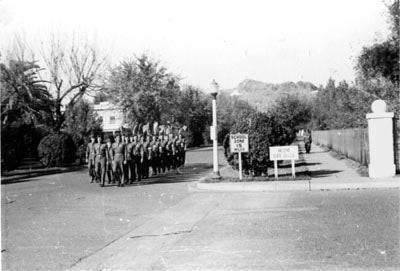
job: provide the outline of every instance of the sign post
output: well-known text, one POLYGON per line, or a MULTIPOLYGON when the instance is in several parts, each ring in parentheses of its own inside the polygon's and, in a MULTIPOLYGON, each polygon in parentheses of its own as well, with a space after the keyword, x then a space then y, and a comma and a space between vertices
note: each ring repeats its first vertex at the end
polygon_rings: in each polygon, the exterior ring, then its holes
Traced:
POLYGON ((242 157, 241 152, 238 152, 239 160, 239 179, 242 180, 242 157))
POLYGON ((280 160, 291 160, 292 178, 295 178, 295 160, 299 160, 298 150, 298 146, 279 146, 275 147, 270 147, 270 160, 274 160, 274 170, 276 180, 278 177, 278 168, 277 161, 280 160))
POLYGON ((239 163, 239 178, 241 181, 243 177, 242 170, 242 152, 248 152, 249 147, 248 140, 248 134, 230 134, 230 151, 233 153, 237 152, 238 153, 239 163))

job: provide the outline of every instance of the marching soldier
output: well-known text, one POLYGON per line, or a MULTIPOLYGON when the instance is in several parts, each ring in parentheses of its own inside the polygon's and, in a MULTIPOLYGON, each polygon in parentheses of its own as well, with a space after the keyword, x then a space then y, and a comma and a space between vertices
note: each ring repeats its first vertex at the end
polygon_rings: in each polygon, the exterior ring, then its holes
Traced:
POLYGON ((168 139, 168 135, 164 135, 164 140, 162 144, 163 146, 164 160, 163 158, 165 168, 169 171, 171 167, 171 160, 172 152, 169 143, 168 139))
POLYGON ((184 166, 185 162, 186 148, 187 148, 186 144, 186 140, 180 133, 179 136, 180 152, 180 156, 179 154, 180 158, 179 157, 180 165, 180 166, 184 166))
POLYGON ((176 169, 176 150, 175 141, 174 137, 172 133, 169 134, 168 145, 168 149, 170 154, 171 164, 172 169, 176 169))
POLYGON ((131 183, 132 185, 136 178, 135 162, 134 157, 134 152, 133 150, 135 146, 135 142, 134 137, 132 134, 129 134, 129 142, 126 146, 126 153, 127 167, 128 171, 127 175, 130 185, 131 183))
POLYGON ((114 154, 113 153, 112 142, 113 144, 112 136, 108 136, 110 137, 107 137, 106 150, 107 148, 106 165, 106 169, 108 180, 108 184, 113 183, 115 183, 114 173, 112 169, 113 159, 114 154))
POLYGON ((125 132, 122 137, 122 141, 125 145, 126 150, 125 151, 125 159, 126 163, 124 164, 123 165, 124 171, 123 171, 125 182, 128 183, 129 181, 129 168, 127 159, 129 155, 128 155, 127 151, 127 147, 129 143, 129 134, 125 132))
POLYGON ((94 162, 95 156, 94 150, 95 138, 95 134, 93 133, 91 133, 90 137, 90 141, 88 144, 86 151, 86 163, 88 163, 89 175, 91 178, 90 184, 91 183, 93 183, 96 177, 94 169, 95 160, 94 162))
POLYGON ((107 145, 102 142, 102 136, 99 134, 97 137, 97 142, 94 146, 95 154, 95 172, 98 180, 100 180, 100 187, 104 187, 106 175, 107 154, 107 145))
POLYGON ((163 136, 161 135, 160 135, 158 147, 159 149, 158 153, 159 155, 159 173, 165 173, 166 167, 166 145, 163 140, 163 136))
POLYGON ((181 151, 182 153, 181 144, 181 138, 178 136, 176 136, 174 143, 175 144, 176 156, 175 155, 176 165, 178 169, 181 165, 181 151))
POLYGON ((149 142, 146 134, 144 134, 142 138, 142 142, 143 154, 141 162, 142 170, 142 178, 148 178, 149 176, 149 159, 151 156, 151 150, 149 142))
POLYGON ((123 187, 125 182, 124 169, 124 164, 126 164, 125 155, 125 145, 121 140, 121 135, 117 133, 115 140, 115 144, 114 142, 112 146, 113 150, 113 168, 114 176, 119 178, 118 179, 119 182, 118 186, 123 187))
POLYGON ((152 167, 152 175, 156 176, 158 172, 159 162, 159 144, 157 140, 157 136, 155 135, 152 136, 152 141, 150 142, 151 152, 150 166, 152 167))
POLYGON ((136 177, 139 183, 141 181, 142 169, 142 160, 143 154, 142 145, 140 141, 139 140, 137 135, 134 135, 133 138, 133 144, 132 148, 133 160, 134 165, 132 166, 134 167, 133 172, 134 172, 136 177))

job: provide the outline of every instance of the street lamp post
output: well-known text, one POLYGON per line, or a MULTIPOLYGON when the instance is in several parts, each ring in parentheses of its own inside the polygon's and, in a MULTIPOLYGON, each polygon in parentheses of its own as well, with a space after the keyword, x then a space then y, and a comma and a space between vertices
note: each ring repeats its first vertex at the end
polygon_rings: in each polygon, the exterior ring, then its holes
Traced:
POLYGON ((211 132, 213 136, 213 173, 212 178, 217 179, 221 178, 219 171, 218 158, 218 144, 217 139, 218 141, 217 132, 217 113, 216 102, 216 98, 218 94, 219 87, 216 81, 214 79, 211 84, 211 89, 210 93, 213 99, 212 100, 213 125, 212 126, 213 131, 211 132))

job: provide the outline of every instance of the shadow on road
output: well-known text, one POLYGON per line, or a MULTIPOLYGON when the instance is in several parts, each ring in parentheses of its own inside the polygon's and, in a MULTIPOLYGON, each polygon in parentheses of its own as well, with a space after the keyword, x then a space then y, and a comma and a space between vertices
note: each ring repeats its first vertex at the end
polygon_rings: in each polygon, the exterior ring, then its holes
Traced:
POLYGON ((311 177, 313 178, 324 177, 328 177, 330 175, 335 174, 343 171, 339 170, 314 170, 310 172, 311 177))
POLYGON ((83 171, 88 169, 84 166, 72 166, 72 167, 60 169, 51 169, 43 171, 16 175, 14 176, 6 177, 2 176, 1 179, 1 185, 4 185, 16 183, 20 183, 32 181, 38 181, 37 177, 55 174, 66 173, 70 172, 83 171))
POLYGON ((129 184, 125 186, 138 186, 143 185, 162 184, 175 183, 186 182, 190 182, 198 179, 202 176, 208 171, 213 168, 213 165, 208 163, 193 163, 195 164, 190 164, 182 168, 177 171, 176 169, 172 169, 163 173, 152 176, 147 179, 144 179, 140 182, 136 182, 133 184, 129 184))
MULTIPOLYGON (((308 163, 304 161, 296 163, 296 167, 306 166, 310 166, 319 165, 322 164, 317 162, 312 163, 308 163)), ((291 164, 289 163, 285 164, 279 165, 279 168, 291 168, 291 164)))

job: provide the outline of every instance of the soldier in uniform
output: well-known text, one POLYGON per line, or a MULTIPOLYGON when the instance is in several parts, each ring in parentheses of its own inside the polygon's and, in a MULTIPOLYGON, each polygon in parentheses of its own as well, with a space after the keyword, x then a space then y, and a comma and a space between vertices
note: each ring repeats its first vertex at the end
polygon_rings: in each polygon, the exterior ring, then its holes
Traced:
POLYGON ((157 175, 158 171, 159 163, 159 144, 157 140, 157 136, 155 135, 152 136, 152 140, 150 143, 151 150, 151 154, 150 165, 152 169, 152 176, 153 176, 157 175))
POLYGON ((142 160, 143 154, 142 145, 140 141, 139 140, 137 135, 134 135, 133 138, 132 154, 133 156, 133 168, 134 166, 133 172, 134 172, 136 177, 139 183, 141 181, 142 169, 142 160))
POLYGON ((106 149, 107 149, 106 169, 108 180, 108 184, 112 183, 116 183, 115 182, 114 174, 112 169, 113 159, 114 154, 113 153, 112 142, 113 144, 112 136, 108 136, 110 137, 107 137, 106 149))
POLYGON ((88 163, 89 175, 91 178, 90 184, 91 183, 93 183, 96 177, 94 169, 95 160, 94 162, 95 156, 94 150, 95 138, 95 134, 93 133, 91 133, 90 137, 90 141, 88 144, 86 151, 86 163, 88 163))
POLYGON ((178 137, 178 143, 180 147, 179 148, 179 165, 180 167, 184 166, 185 162, 186 146, 186 141, 182 134, 179 134, 178 137))
POLYGON ((164 157, 163 162, 164 160, 164 167, 165 167, 167 171, 169 171, 171 167, 171 150, 169 145, 168 136, 169 135, 164 135, 164 139, 162 144, 163 148, 164 157))
POLYGON ((128 178, 130 185, 131 183, 132 185, 136 178, 135 163, 133 154, 133 150, 135 146, 134 138, 133 134, 129 134, 129 141, 126 146, 126 154, 127 168, 128 170, 127 177, 128 178))
POLYGON ((125 182, 128 183, 129 181, 129 168, 127 159, 129 155, 128 155, 127 151, 127 147, 129 143, 129 135, 126 131, 125 133, 123 133, 122 141, 125 145, 125 159, 126 163, 124 164, 123 165, 124 171, 123 171, 125 182))
POLYGON ((176 168, 177 166, 178 170, 181 165, 181 151, 182 153, 181 144, 181 138, 177 135, 174 142, 175 146, 176 153, 175 158, 176 168))
POLYGON ((97 142, 94 146, 95 154, 95 172, 98 180, 100 180, 100 187, 104 187, 106 175, 107 154, 107 145, 102 142, 102 136, 99 134, 97 137, 97 142))
POLYGON ((118 178, 118 182, 119 182, 118 186, 123 187, 125 183, 124 168, 124 164, 126 164, 125 155, 125 145, 121 140, 121 136, 120 134, 116 134, 115 141, 112 145, 113 151, 113 168, 114 176, 118 178))
POLYGON ((175 139, 173 134, 171 133, 169 134, 168 143, 168 148, 170 155, 170 161, 171 159, 170 165, 172 169, 176 169, 176 152, 175 139))
POLYGON ((147 135, 148 134, 144 134, 142 138, 142 145, 143 153, 141 161, 142 171, 142 178, 148 178, 149 176, 149 159, 151 156, 151 150, 147 135))
POLYGON ((159 149, 158 153, 159 155, 159 173, 165 173, 166 167, 166 145, 164 142, 162 134, 160 134, 158 147, 159 149))

